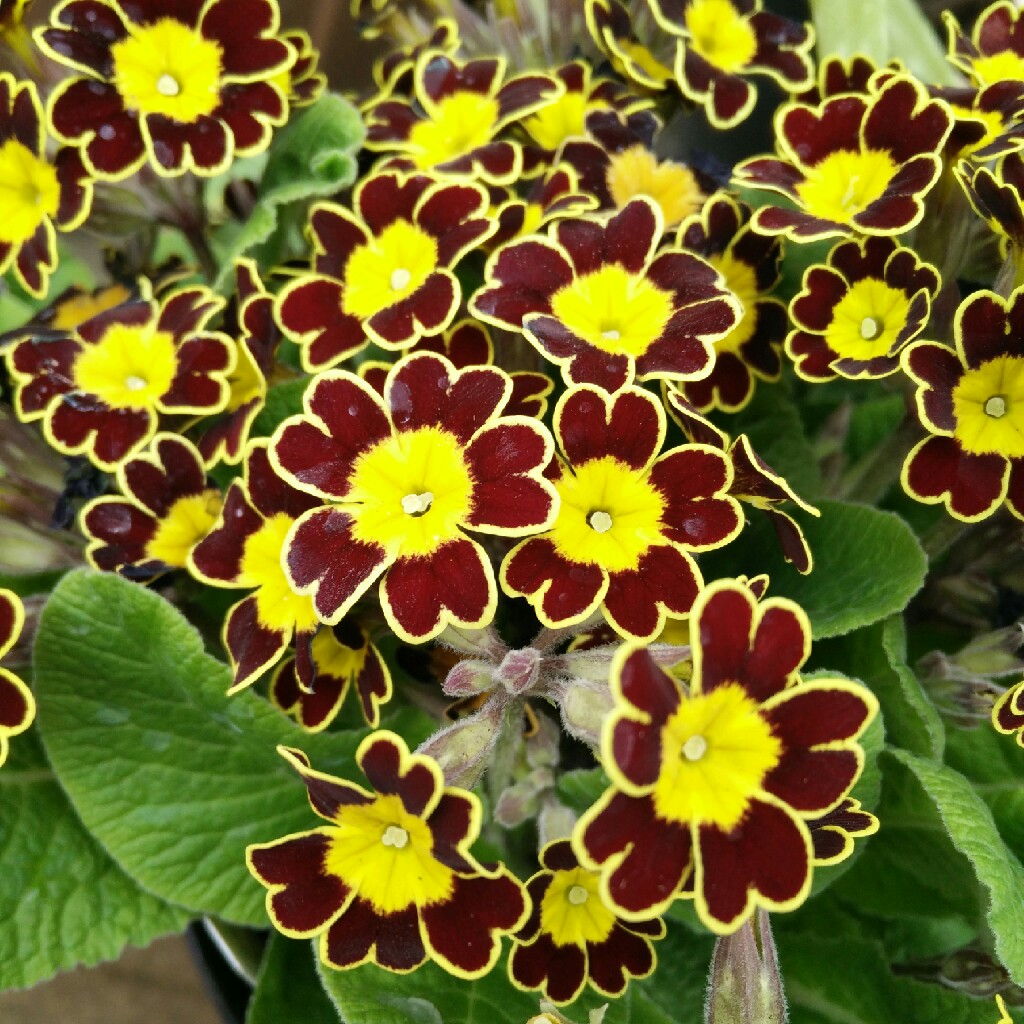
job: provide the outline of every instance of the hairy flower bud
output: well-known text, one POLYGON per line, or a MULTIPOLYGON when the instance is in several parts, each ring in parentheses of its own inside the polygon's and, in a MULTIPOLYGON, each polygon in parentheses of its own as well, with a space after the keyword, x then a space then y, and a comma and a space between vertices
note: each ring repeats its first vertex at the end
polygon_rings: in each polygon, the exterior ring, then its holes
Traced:
POLYGON ((719 938, 714 951, 711 976, 705 1012, 705 1024, 785 1024, 788 1018, 776 951, 767 913, 760 909, 756 916, 746 922, 736 933, 719 938))

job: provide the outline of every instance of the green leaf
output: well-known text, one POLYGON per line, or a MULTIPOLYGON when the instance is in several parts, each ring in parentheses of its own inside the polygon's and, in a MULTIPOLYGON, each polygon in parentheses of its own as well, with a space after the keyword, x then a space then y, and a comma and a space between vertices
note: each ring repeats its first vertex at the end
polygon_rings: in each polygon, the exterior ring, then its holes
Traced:
POLYGON ((794 1024, 930 1024, 994 1024, 996 1017, 994 1002, 976 999, 946 989, 893 974, 878 944, 854 937, 834 938, 778 935, 781 972, 794 1024))
POLYGON ((988 807, 966 777, 946 766, 923 759, 908 752, 894 749, 888 752, 912 772, 937 809, 955 847, 968 858, 979 882, 988 892, 987 921, 993 935, 997 955, 1015 982, 1024 984, 1024 897, 1024 868, 1007 847, 1000 835, 988 807))
POLYGON ((190 915, 141 890, 117 865, 81 824, 45 759, 34 731, 12 741, 10 758, 0 772, 0 871, 4 880, 0 890, 0 989, 29 987, 77 964, 90 965, 117 957, 126 945, 144 946, 158 936, 182 930, 190 915))
POLYGON ((51 762, 83 822, 122 867, 150 892, 191 909, 242 924, 265 925, 264 890, 246 871, 244 847, 316 826, 301 783, 274 750, 281 743, 306 750, 318 769, 355 776, 354 753, 362 732, 308 735, 251 690, 227 699, 230 669, 204 653, 200 636, 168 601, 115 575, 79 570, 64 577, 42 613, 35 655, 40 728, 51 762))
POLYGON ((250 433, 254 437, 270 436, 281 422, 288 417, 303 412, 303 395, 310 382, 308 377, 281 383, 270 388, 263 408, 254 420, 250 433))
POLYGON ((353 182, 356 174, 356 155, 364 136, 364 129, 357 110, 339 94, 327 92, 313 105, 300 113, 275 137, 270 148, 255 207, 247 222, 229 237, 222 234, 217 247, 222 269, 215 287, 223 290, 233 271, 233 260, 258 246, 270 242, 276 231, 286 228, 285 216, 304 215, 305 204, 314 199, 331 196, 353 182))
POLYGON ((855 3, 837 3, 833 0, 811 0, 812 18, 817 35, 819 60, 830 54, 847 57, 858 53, 866 55, 880 66, 897 57, 916 75, 929 85, 957 85, 958 75, 946 59, 941 41, 915 0, 859 0, 855 3))
POLYGON ((315 965, 315 946, 307 941, 295 941, 274 932, 267 946, 246 1017, 246 1024, 285 1024, 292 1021, 304 1024, 338 1024, 340 1018, 320 981, 315 965))
POLYGON ((881 623, 876 623, 835 639, 814 646, 813 656, 816 664, 837 665, 866 683, 879 699, 884 717, 888 742, 928 757, 941 760, 945 741, 945 731, 940 715, 928 698, 916 677, 906 664, 906 633, 902 616, 895 615, 881 623))
POLYGON ((928 563, 918 540, 898 515, 866 506, 819 499, 820 519, 803 516, 800 522, 815 558, 814 570, 804 577, 784 562, 777 539, 766 517, 754 512, 748 513, 748 525, 737 541, 699 560, 706 579, 765 572, 771 577, 769 596, 787 596, 802 606, 810 618, 814 638, 839 636, 902 611, 923 582, 928 563))

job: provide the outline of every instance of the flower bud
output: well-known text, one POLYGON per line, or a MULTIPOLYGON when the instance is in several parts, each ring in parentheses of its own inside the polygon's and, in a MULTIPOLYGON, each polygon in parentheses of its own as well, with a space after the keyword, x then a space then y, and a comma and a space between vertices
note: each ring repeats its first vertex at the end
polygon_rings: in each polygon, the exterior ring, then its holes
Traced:
POLYGON ((502 721, 501 707, 493 707, 490 701, 480 711, 437 732, 417 748, 417 752, 433 758, 440 766, 444 774, 446 785, 470 789, 476 784, 487 767, 501 731, 502 721))
POLYGON ((494 673, 494 680, 501 684, 510 695, 517 696, 525 695, 536 683, 539 676, 542 657, 541 652, 532 648, 524 648, 507 653, 494 673))
POLYGON ((788 1017, 776 952, 767 913, 760 909, 755 918, 749 920, 734 934, 720 938, 715 947, 705 1018, 706 1024, 785 1024, 788 1017))
POLYGON ((448 673, 442 685, 442 690, 447 697, 458 698, 470 696, 486 691, 493 685, 492 674, 493 666, 486 662, 473 659, 465 659, 455 664, 448 673))
POLYGON ((604 723, 614 709, 614 701, 608 686, 596 684, 584 679, 577 678, 566 681, 562 688, 559 702, 564 726, 570 734, 595 748, 599 747, 604 723))

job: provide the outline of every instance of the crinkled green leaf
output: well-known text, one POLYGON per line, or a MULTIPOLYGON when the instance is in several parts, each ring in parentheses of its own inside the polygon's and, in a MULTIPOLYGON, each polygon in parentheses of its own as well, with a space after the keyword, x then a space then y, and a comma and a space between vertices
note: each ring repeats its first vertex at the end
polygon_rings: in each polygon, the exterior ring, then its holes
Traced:
POLYGON ((990 810, 967 778, 951 768, 894 748, 889 753, 911 771, 936 807, 955 847, 968 858, 979 882, 988 892, 987 921, 993 936, 997 955, 1015 982, 1024 983, 1024 867, 1007 847, 996 826, 990 810))
POLYGON ((861 0, 837 3, 833 0, 811 0, 812 18, 817 35, 819 60, 828 55, 851 56, 857 53, 867 55, 880 66, 895 58, 900 60, 927 84, 952 85, 957 83, 958 75, 945 59, 944 49, 939 37, 915 0, 861 0))
POLYGON ((149 891, 190 909, 242 924, 265 924, 264 889, 247 873, 244 847, 316 826, 318 820, 308 806, 303 786, 274 750, 279 743, 304 749, 318 768, 357 777, 353 757, 362 732, 308 735, 251 690, 227 699, 230 669, 204 652, 199 633, 160 595, 113 575, 80 570, 65 576, 43 611, 36 646, 36 683, 41 731, 52 765, 86 826, 126 871, 149 891))
POLYGON ((928 560, 915 536, 898 515, 866 506, 819 499, 820 519, 802 515, 800 521, 816 562, 813 571, 804 577, 784 562, 778 542, 766 517, 753 510, 747 511, 748 524, 738 540, 700 560, 706 579, 765 572, 770 576, 769 596, 787 596, 802 606, 810 618, 815 639, 843 635, 902 611, 924 581, 928 560))
POLYGON ((315 950, 308 941, 298 941, 273 933, 267 946, 246 1017, 246 1024, 285 1024, 292 1021, 304 1024, 339 1024, 338 1013, 322 986, 315 965, 315 950))
POLYGON ((877 943, 849 936, 842 938, 778 935, 778 941, 781 969, 793 1024, 996 1024, 995 1002, 979 999, 894 974, 877 943))
POLYGON ((189 914, 143 891, 110 857, 82 825, 46 761, 34 732, 13 740, 9 760, 0 771, 0 914, 0 989, 28 987, 77 964, 90 965, 117 957, 126 945, 144 946, 157 937, 183 929, 189 914))
POLYGON ((340 95, 328 91, 313 105, 300 113, 275 137, 270 148, 255 207, 247 222, 228 237, 222 236, 218 248, 222 270, 215 287, 222 289, 232 273, 232 261, 260 245, 269 242, 279 227, 283 228, 282 217, 293 206, 335 194, 354 180, 356 173, 356 154, 365 133, 357 109, 340 95))

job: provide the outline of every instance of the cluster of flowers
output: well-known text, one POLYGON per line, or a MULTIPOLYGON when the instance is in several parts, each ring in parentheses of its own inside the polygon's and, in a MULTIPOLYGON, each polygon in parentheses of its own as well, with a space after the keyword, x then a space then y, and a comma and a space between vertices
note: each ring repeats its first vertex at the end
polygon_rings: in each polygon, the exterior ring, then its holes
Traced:
MULTIPOLYGON (((546 43, 589 47, 590 59, 509 61, 473 43, 486 21, 420 23, 392 3, 354 4, 370 31, 410 34, 375 67, 376 94, 365 103, 364 173, 350 194, 309 210, 310 258, 271 290, 260 279, 276 269, 238 260, 230 302, 194 279, 158 277, 58 301, 8 338, 5 354, 17 413, 63 455, 83 457, 112 481, 79 515, 91 565, 144 582, 177 571, 208 587, 244 591, 222 628, 236 693, 269 675, 269 698, 311 732, 329 729, 351 688, 371 728, 357 756, 370 788, 316 771, 299 750, 281 749, 326 825, 249 848, 275 926, 289 936, 319 936, 322 961, 339 969, 369 962, 403 973, 431 959, 462 978, 490 971, 508 934, 513 983, 566 1004, 588 983, 611 996, 652 971, 664 912, 682 896, 712 932, 733 933, 759 908, 788 911, 808 897, 814 865, 839 862, 879 823, 849 795, 864 765, 859 739, 878 709, 874 695, 854 681, 799 677, 810 652, 810 622, 793 602, 767 597, 764 577, 704 580, 697 558, 741 533, 745 503, 770 515, 787 561, 810 573, 813 558, 784 501, 817 515, 726 422, 789 362, 805 382, 906 376, 925 433, 902 467, 906 492, 972 522, 1005 507, 1024 519, 1024 289, 1014 287, 1024 240, 1024 39, 1015 9, 997 2, 967 37, 950 21, 950 58, 972 85, 930 90, 902 68, 829 60, 814 74, 811 30, 763 11, 759 0, 593 0, 554 8, 546 43), (525 882, 470 853, 483 821, 475 786, 502 738, 519 735, 524 709, 589 745, 610 785, 582 818, 541 828, 540 870, 525 882), (721 176, 660 155, 671 141, 662 116, 683 104, 701 107, 717 129, 740 124, 757 100, 749 74, 766 74, 792 95, 775 119, 778 154, 740 163, 733 182, 768 195, 756 210, 727 190, 721 176), (403 737, 378 725, 396 687, 381 637, 456 650, 441 689, 476 708, 411 753, 403 737), (957 252, 936 253, 931 223, 970 204, 1004 236, 1009 272, 956 305, 957 252), (788 305, 774 296, 784 245, 838 239, 788 305), (301 408, 264 435, 253 429, 272 385, 299 368, 309 379, 301 408), (534 622, 541 633, 522 650, 505 646, 495 624, 517 637, 534 622)), ((64 0, 35 38, 44 56, 72 72, 48 93, 45 119, 35 84, 0 74, 0 261, 30 294, 44 296, 56 259, 55 233, 81 226, 103 184, 142 174, 163 185, 185 174, 211 176, 269 145, 275 128, 323 87, 307 39, 280 31, 274 0, 64 0)), ((0 675, 0 746, 32 720, 30 691, 7 671, 0 675)), ((999 699, 994 724, 1024 741, 1024 683, 999 699)), ((0 654, 21 628, 20 604, 0 591, 0 654)))

